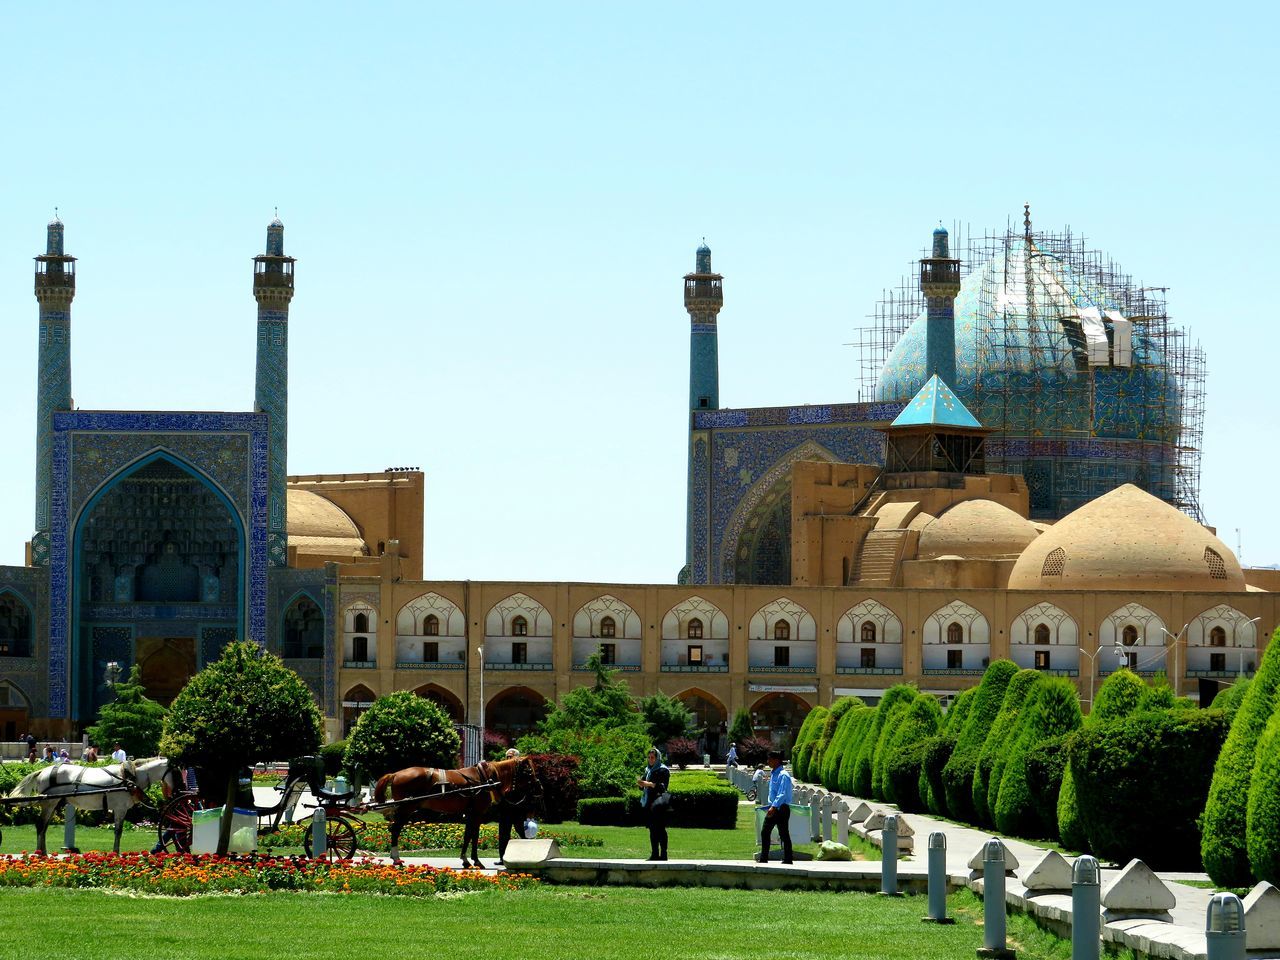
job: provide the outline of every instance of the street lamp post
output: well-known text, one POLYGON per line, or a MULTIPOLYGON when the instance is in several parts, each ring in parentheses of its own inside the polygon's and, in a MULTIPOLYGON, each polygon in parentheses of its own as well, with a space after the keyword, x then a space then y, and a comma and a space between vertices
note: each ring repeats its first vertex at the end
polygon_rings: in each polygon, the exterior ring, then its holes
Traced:
POLYGON ((106 685, 111 688, 114 696, 118 697, 116 690, 116 686, 119 677, 122 671, 121 665, 116 661, 113 660, 106 663, 106 685))
MULTIPOLYGON (((1090 675, 1089 694, 1088 702, 1091 710, 1094 696, 1094 689, 1097 672, 1096 658, 1107 645, 1103 644, 1091 653, 1081 650, 1082 655, 1089 658, 1090 666, 1089 671, 1090 675)), ((1123 649, 1118 641, 1113 645, 1113 651, 1117 659, 1117 669, 1123 658, 1123 649)))
POLYGON ((480 701, 479 714, 479 724, 481 744, 480 747, 482 756, 484 751, 483 740, 485 725, 484 671, 484 647, 482 645, 475 648, 479 659, 479 697, 480 701))
POLYGON ((1182 676, 1179 672, 1178 655, 1178 648, 1190 624, 1186 622, 1176 636, 1161 626, 1162 633, 1172 641, 1173 655, 1173 684, 1175 697, 1181 695, 1182 676))

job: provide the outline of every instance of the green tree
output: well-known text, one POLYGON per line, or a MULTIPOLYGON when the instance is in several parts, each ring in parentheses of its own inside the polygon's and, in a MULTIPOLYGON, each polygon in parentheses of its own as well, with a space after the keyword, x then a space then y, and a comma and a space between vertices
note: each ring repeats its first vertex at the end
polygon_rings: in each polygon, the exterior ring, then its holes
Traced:
POLYGON ((1229 724, 1234 721, 1235 715, 1242 703, 1250 685, 1252 678, 1240 677, 1229 686, 1219 691, 1211 703, 1211 708, 1223 710, 1229 724))
POLYGON ((1247 843, 1247 810, 1258 743, 1280 700, 1280 630, 1276 630, 1267 647, 1257 671, 1232 722, 1225 744, 1217 759, 1202 822, 1202 854, 1204 867, 1215 884, 1226 886, 1245 886, 1251 881, 1251 873, 1247 843))
POLYGON ((822 783, 829 791, 842 791, 841 778, 847 757, 849 761, 849 775, 852 776, 852 764, 867 729, 875 719, 876 709, 864 705, 858 708, 847 711, 839 721, 828 744, 823 760, 822 775, 822 783))
POLYGON ((916 688, 905 684, 898 684, 888 689, 875 708, 872 721, 862 737, 856 751, 849 751, 850 757, 841 763, 841 791, 865 799, 873 799, 873 780, 875 755, 882 732, 893 708, 900 703, 908 702, 916 696, 916 688))
POLYGON ((145 697, 139 664, 132 667, 128 680, 113 684, 114 700, 103 705, 99 712, 98 722, 85 730, 90 742, 101 748, 105 755, 117 741, 131 757, 150 757, 157 754, 167 711, 160 703, 145 697))
POLYGON ((278 658, 251 642, 232 642, 225 647, 219 659, 195 675, 174 700, 164 724, 160 747, 163 754, 181 765, 197 767, 205 781, 220 787, 226 798, 217 852, 226 853, 240 770, 259 761, 284 759, 315 752, 322 743, 323 718, 306 683, 278 658))
MULTIPOLYGON (((1129 669, 1122 668, 1109 675, 1102 685, 1083 724, 1086 728, 1126 717, 1136 711, 1147 689, 1145 682, 1129 669)), ((1078 804, 1074 775, 1071 765, 1066 764, 1059 792, 1057 809, 1059 838, 1063 846, 1071 850, 1087 850, 1088 837, 1078 804)))
POLYGON ((830 712, 828 708, 816 705, 805 717, 793 748, 792 759, 792 771, 797 780, 805 782, 810 780, 809 763, 818 737, 830 712))
POLYGON ((602 727, 607 728, 632 727, 646 733, 646 720, 638 709, 626 683, 619 679, 619 671, 608 667, 597 652, 586 659, 586 667, 594 672, 595 678, 591 686, 576 687, 564 694, 539 725, 540 731, 545 734, 552 734, 562 730, 587 731, 602 727))
POLYGON ((372 780, 388 773, 416 766, 448 768, 455 766, 461 741, 448 715, 434 701, 407 691, 399 691, 379 698, 361 715, 347 741, 343 762, 347 769, 359 768, 372 780))
POLYGON ((1251 776, 1247 810, 1246 846, 1253 875, 1259 880, 1275 884, 1280 883, 1280 710, 1269 720, 1258 742, 1255 761, 1251 776))
POLYGON ((912 701, 884 752, 884 772, 883 779, 885 799, 896 804, 905 812, 922 811, 924 807, 919 788, 920 778, 927 741, 937 734, 942 722, 942 714, 937 698, 930 695, 919 695, 912 701))
POLYGON ((654 744, 664 744, 672 739, 688 735, 693 729, 695 721, 694 715, 682 701, 659 692, 652 696, 643 698, 639 702, 640 711, 648 727, 648 735, 654 744))
POLYGON ((889 710, 872 755, 872 794, 876 799, 883 800, 887 798, 884 780, 887 759, 891 743, 896 736, 899 726, 904 722, 911 705, 919 695, 913 687, 909 696, 905 697, 889 710))
POLYGON ((731 741, 740 743, 754 736, 754 728, 750 713, 744 707, 736 712, 729 731, 731 741))

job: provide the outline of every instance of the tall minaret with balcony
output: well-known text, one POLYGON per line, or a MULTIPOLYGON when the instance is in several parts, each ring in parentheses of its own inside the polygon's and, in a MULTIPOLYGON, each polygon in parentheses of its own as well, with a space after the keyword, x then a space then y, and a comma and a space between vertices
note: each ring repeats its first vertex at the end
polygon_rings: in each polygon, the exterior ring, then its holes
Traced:
POLYGON ((707 582, 707 501, 704 495, 708 481, 707 468, 709 436, 698 429, 696 418, 699 412, 719 409, 717 319, 723 304, 722 276, 712 272, 710 249, 704 241, 696 251, 695 271, 684 276, 684 300, 691 324, 690 355, 690 405, 686 526, 686 562, 680 576, 681 582, 707 582))
POLYGON ((288 378, 288 313, 294 290, 294 258, 284 255, 283 224, 277 217, 268 225, 265 253, 254 258, 254 295, 258 305, 255 410, 268 414, 268 531, 269 565, 280 567, 287 564, 286 515, 287 410, 288 378))
POLYGON ((920 288, 927 302, 925 382, 935 373, 952 389, 956 389, 954 303, 960 291, 959 260, 950 257, 948 232, 941 225, 933 232, 932 257, 920 260, 920 288))
POLYGON ((35 531, 31 544, 31 561, 38 566, 49 562, 49 538, 51 507, 52 461, 52 419, 54 412, 71 410, 70 326, 71 304, 75 294, 75 258, 64 253, 64 224, 56 216, 47 226, 46 253, 35 258, 35 295, 39 304, 39 322, 35 531))

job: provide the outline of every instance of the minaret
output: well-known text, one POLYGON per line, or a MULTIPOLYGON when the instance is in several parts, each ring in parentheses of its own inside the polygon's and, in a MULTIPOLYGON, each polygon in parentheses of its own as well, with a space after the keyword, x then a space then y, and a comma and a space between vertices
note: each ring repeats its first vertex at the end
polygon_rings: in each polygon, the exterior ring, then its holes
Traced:
POLYGON ((32 563, 45 566, 49 560, 49 539, 51 504, 52 454, 52 416, 54 412, 71 410, 70 331, 70 311, 75 292, 75 258, 64 254, 64 224, 56 216, 47 226, 46 254, 35 257, 35 277, 34 292, 39 304, 39 324, 35 533, 32 539, 32 563))
POLYGON ((680 576, 681 582, 708 582, 706 499, 704 495, 708 481, 708 455, 709 435, 697 427, 696 418, 697 412, 719 409, 717 319, 723 304, 722 276, 712 272, 710 249, 704 241, 696 251, 695 271, 684 276, 684 300, 691 324, 690 355, 690 405, 686 526, 686 562, 680 576))
POLYGON ((920 288, 927 301, 925 380, 936 373, 949 388, 956 389, 954 303, 960 289, 959 260, 950 258, 948 232, 940 225, 933 233, 932 257, 920 260, 920 288))
POLYGON ((704 241, 697 249, 695 271, 684 276, 684 300, 691 324, 690 359, 690 409, 718 409, 718 363, 717 318, 723 304, 722 277, 711 270, 711 251, 704 241))
POLYGON ((254 294, 258 307, 255 409, 268 414, 268 531, 269 565, 279 567, 287 564, 286 519, 287 408, 288 378, 288 312, 293 293, 295 259, 284 255, 283 223, 277 217, 268 226, 265 254, 254 257, 254 294))

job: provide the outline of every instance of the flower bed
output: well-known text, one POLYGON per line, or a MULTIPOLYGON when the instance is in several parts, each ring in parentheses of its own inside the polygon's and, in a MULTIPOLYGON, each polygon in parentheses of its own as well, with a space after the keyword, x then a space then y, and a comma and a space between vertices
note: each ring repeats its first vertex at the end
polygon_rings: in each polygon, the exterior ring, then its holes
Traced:
POLYGON ((137 890, 160 895, 185 896, 212 893, 261 893, 271 891, 357 893, 426 896, 455 891, 514 890, 538 884, 535 878, 519 874, 486 875, 478 872, 441 869, 424 866, 395 866, 368 860, 330 862, 299 857, 89 853, 59 857, 23 856, 0 857, 0 887, 59 887, 137 890))
MULTIPOLYGON (((463 825, 458 823, 414 823, 406 826, 401 834, 400 850, 455 850, 461 848, 463 825)), ((368 820, 358 835, 357 841, 360 849, 381 852, 390 851, 390 824, 383 820, 368 820)), ((310 829, 308 824, 296 823, 282 826, 279 833, 260 835, 258 844, 264 849, 302 846, 304 831, 310 829)), ((561 847, 603 846, 603 840, 566 831, 539 829, 539 839, 556 839, 561 847)), ((497 850, 497 826, 492 824, 483 824, 480 829, 479 842, 481 849, 497 850)))

